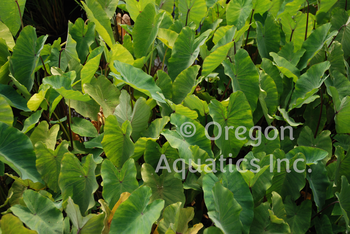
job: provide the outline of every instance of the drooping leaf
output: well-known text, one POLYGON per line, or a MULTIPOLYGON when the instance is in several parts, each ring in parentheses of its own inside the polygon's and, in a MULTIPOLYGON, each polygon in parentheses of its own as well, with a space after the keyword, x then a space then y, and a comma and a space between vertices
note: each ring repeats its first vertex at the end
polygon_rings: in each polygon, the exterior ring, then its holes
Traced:
POLYGON ((140 58, 147 55, 150 47, 153 43, 156 37, 158 32, 159 26, 163 18, 164 14, 162 13, 157 14, 153 3, 149 3, 138 16, 135 22, 133 31, 134 45, 134 53, 136 58, 140 58))
POLYGON ((9 104, 6 99, 2 96, 0 96, 0 122, 2 122, 10 126, 14 125, 13 124, 13 120, 14 118, 11 106, 9 104))
POLYGON ((213 99, 209 105, 209 112, 215 122, 220 125, 220 129, 216 124, 214 130, 215 142, 220 149, 220 154, 222 154, 226 157, 236 157, 240 149, 248 140, 248 132, 253 126, 253 122, 251 109, 247 100, 244 95, 242 91, 238 91, 230 95, 229 103, 227 108, 221 103, 213 99), (243 131, 237 128, 242 125, 243 131), (239 135, 239 138, 236 136, 239 135))
POLYGON ((212 30, 208 30, 202 33, 199 37, 195 38, 193 30, 189 27, 184 27, 181 31, 175 42, 170 59, 168 61, 169 75, 173 81, 183 70, 184 70, 193 64, 198 55, 200 50, 200 46, 204 44, 211 31, 212 30))
POLYGON ((242 228, 242 224, 239 218, 240 213, 242 208, 239 204, 234 197, 233 193, 223 186, 221 183, 217 182, 214 186, 212 190, 215 209, 208 212, 208 216, 212 219, 216 226, 221 229, 224 233, 228 233, 241 232, 242 228))
POLYGON ((43 181, 47 184, 49 188, 55 192, 59 192, 58 180, 61 169, 61 162, 64 154, 68 152, 68 142, 64 141, 54 150, 50 149, 42 142, 36 143, 35 148, 36 158, 37 156, 36 162, 36 166, 43 179, 43 181))
POLYGON ((180 16, 179 18, 182 22, 184 26, 188 26, 192 21, 197 29, 202 19, 206 16, 207 10, 207 8, 205 0, 179 0, 177 8, 178 6, 180 16))
POLYGON ((31 26, 26 26, 21 32, 19 36, 13 49, 13 54, 10 60, 10 70, 15 79, 21 84, 25 86, 30 92, 34 83, 34 73, 37 61, 38 61, 41 51, 48 36, 42 36, 37 39, 36 30, 31 26))
POLYGON ((122 203, 118 208, 113 217, 110 229, 110 233, 119 233, 123 234, 132 233, 150 233, 151 231, 152 225, 159 217, 162 210, 164 206, 164 201, 159 199, 152 202, 153 203, 148 204, 150 200, 152 193, 150 188, 146 186, 142 186, 134 191, 127 200, 122 203))
POLYGON ((22 234, 36 234, 37 232, 33 230, 30 230, 24 227, 22 222, 21 222, 19 218, 11 214, 7 214, 3 216, 2 217, 0 221, 0 230, 2 230, 2 233, 15 234, 15 233, 22 234))
POLYGON ((114 86, 105 76, 99 76, 98 79, 92 79, 90 83, 88 84, 84 84, 84 91, 87 93, 102 107, 104 115, 106 118, 110 115, 113 114, 115 108, 119 103, 119 97, 120 93, 119 89, 114 86))
POLYGON ((20 175, 22 179, 29 179, 35 182, 42 182, 40 175, 37 170, 35 164, 35 159, 36 159, 34 151, 33 146, 28 137, 17 129, 14 128, 4 123, 0 122, 0 136, 1 134, 0 143, 0 159, 2 162, 7 164, 20 175))
POLYGON ((116 43, 115 42, 112 29, 111 26, 110 21, 106 13, 103 9, 99 2, 94 0, 89 0, 87 1, 82 3, 83 6, 89 19, 90 20, 94 23, 95 23, 96 30, 100 35, 109 47, 113 47, 111 46, 116 43))
POLYGON ((69 152, 64 154, 61 163, 61 170, 59 176, 59 186, 62 192, 62 197, 64 204, 67 204, 68 198, 71 197, 76 204, 79 205, 80 210, 84 215, 95 203, 93 193, 97 190, 98 186, 96 181, 95 172, 96 164, 91 155, 86 156, 84 163, 81 163, 77 157, 73 154, 69 152))
POLYGON ((259 75, 258 71, 254 65, 246 50, 241 49, 237 51, 231 64, 228 60, 223 60, 223 65, 225 69, 225 74, 231 78, 232 83, 233 93, 239 90, 244 93, 250 105, 253 112, 256 108, 259 95, 259 75))
POLYGON ((185 203, 186 198, 183 189, 182 181, 174 176, 175 172, 168 172, 167 170, 163 170, 161 175, 159 177, 150 164, 144 163, 141 169, 141 173, 144 184, 152 189, 152 195, 150 199, 150 203, 158 199, 162 199, 165 201, 164 206, 166 207, 171 204, 178 202, 185 203))
POLYGON ((280 43, 280 30, 279 26, 275 23, 274 18, 271 14, 268 14, 263 25, 260 21, 256 21, 257 29, 257 43, 259 51, 260 54, 262 58, 270 58, 269 53, 273 52, 277 53, 279 51, 280 43))
POLYGON ((83 19, 79 18, 78 18, 73 25, 69 24, 70 28, 69 27, 69 32, 71 36, 76 42, 77 43, 76 48, 81 63, 85 63, 86 60, 89 52, 89 48, 94 41, 95 35, 95 24, 91 22, 88 22, 85 26, 83 19))
POLYGON ((172 99, 175 104, 179 104, 185 99, 187 95, 189 95, 196 83, 196 79, 198 72, 200 68, 199 66, 192 66, 182 71, 176 78, 173 83, 172 92, 172 99))
POLYGON ((11 0, 5 0, 0 2, 0 17, 2 22, 8 27, 12 34, 13 35, 15 36, 20 28, 22 19, 21 16, 23 16, 26 0, 17 0, 19 1, 11 0))
POLYGON ((60 210, 58 210, 54 204, 49 198, 45 197, 38 193, 32 190, 26 190, 23 195, 23 200, 26 206, 19 205, 15 205, 11 207, 11 211, 25 223, 29 228, 38 232, 38 234, 52 233, 56 233, 58 234, 62 233, 63 220, 63 216, 60 210))
POLYGON ((329 69, 330 65, 331 64, 327 61, 320 63, 313 66, 305 73, 299 78, 295 85, 295 89, 292 95, 289 107, 289 111, 293 109, 293 108, 297 108, 303 105, 303 104, 311 102, 313 94, 315 94, 318 90, 318 89, 322 84, 325 78, 323 78, 325 71, 329 69))
POLYGON ((245 23, 248 18, 252 13, 253 6, 252 1, 253 0, 240 0, 238 1, 230 1, 227 8, 226 16, 227 24, 230 25, 234 25, 236 26, 238 30, 242 28, 245 24, 245 23))
POLYGON ((103 190, 102 194, 104 198, 108 204, 112 209, 117 202, 120 196, 124 192, 132 192, 138 188, 138 182, 136 178, 137 171, 133 159, 128 159, 124 164, 121 170, 117 170, 117 169, 109 160, 105 160, 102 164, 101 173, 103 181, 103 190))
POLYGON ((302 48, 306 50, 305 54, 302 56, 299 62, 297 67, 301 70, 305 68, 308 64, 309 62, 323 46, 327 38, 327 34, 331 27, 331 26, 330 22, 321 26, 314 30, 304 43, 303 42, 302 48))
POLYGON ((108 159, 118 168, 122 168, 123 164, 133 155, 134 151, 134 145, 130 138, 132 130, 131 125, 129 121, 124 122, 122 126, 120 127, 117 119, 114 115, 110 115, 106 120, 104 137, 102 141, 102 145, 108 159))
POLYGON ((152 77, 145 73, 141 70, 123 62, 115 61, 114 66, 117 70, 117 71, 121 73, 121 76, 116 76, 115 74, 111 74, 115 77, 119 80, 120 80, 151 97, 157 101, 161 102, 165 102, 163 96, 162 91, 155 83, 152 77))
POLYGON ((133 110, 130 104, 131 103, 130 96, 125 90, 122 90, 120 98, 120 104, 116 108, 114 114, 117 118, 118 122, 120 126, 127 120, 131 123, 132 131, 131 137, 136 142, 140 136, 141 132, 145 130, 148 124, 148 121, 150 117, 151 111, 150 107, 146 104, 146 100, 142 97, 138 98, 138 99, 134 105, 133 110))
POLYGON ((80 135, 81 136, 90 137, 94 137, 98 136, 97 130, 91 122, 85 119, 77 117, 73 117, 71 120, 71 127, 74 132, 75 133, 80 135))

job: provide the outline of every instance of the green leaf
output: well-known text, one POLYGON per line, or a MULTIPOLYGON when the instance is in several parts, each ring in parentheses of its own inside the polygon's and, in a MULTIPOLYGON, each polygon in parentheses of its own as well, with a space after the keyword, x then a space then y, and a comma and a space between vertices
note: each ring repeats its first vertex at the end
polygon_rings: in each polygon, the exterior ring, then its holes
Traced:
POLYGON ((108 18, 112 18, 113 17, 119 2, 118 0, 98 0, 98 2, 99 2, 106 13, 108 17, 108 18))
POLYGON ((134 151, 134 145, 130 138, 132 130, 131 125, 129 121, 125 121, 121 127, 120 127, 117 119, 113 114, 106 119, 104 137, 102 143, 103 148, 108 159, 118 168, 122 168, 123 164, 133 155, 134 151))
POLYGON ((71 127, 73 132, 81 136, 90 137, 94 137, 98 136, 97 130, 91 122, 83 118, 75 117, 74 116, 71 120, 71 127))
POLYGON ((126 90, 122 90, 120 98, 120 104, 116 108, 114 114, 117 118, 118 122, 120 126, 127 120, 131 123, 132 131, 131 137, 136 142, 140 136, 141 132, 145 130, 147 127, 151 112, 151 108, 146 104, 146 100, 142 97, 138 98, 134 106, 133 111, 130 102, 131 104, 130 96, 126 90))
POLYGON ((342 44, 342 48, 344 52, 344 55, 345 59, 348 59, 350 55, 350 48, 347 42, 349 40, 350 34, 350 22, 348 13, 342 8, 336 7, 332 12, 332 16, 330 21, 332 26, 331 31, 335 30, 339 30, 342 26, 342 28, 339 32, 336 38, 336 41, 340 42, 342 44))
POLYGON ((269 194, 274 191, 280 194, 284 198, 289 195, 292 197, 293 201, 299 198, 301 189, 305 186, 305 171, 306 165, 305 161, 305 156, 301 153, 296 154, 294 157, 289 159, 285 156, 283 151, 279 150, 273 153, 277 160, 273 178, 271 187, 268 189, 267 194, 269 194), (297 160, 301 160, 296 163, 294 162, 297 160), (300 171, 296 171, 295 168, 299 170, 300 171))
POLYGON ((30 110, 27 106, 27 102, 21 95, 17 93, 13 87, 6 85, 0 84, 0 96, 6 97, 5 98, 10 105, 11 106, 21 110, 29 112, 30 110))
POLYGON ((40 53, 48 36, 42 36, 38 38, 37 37, 35 29, 31 26, 26 26, 21 32, 19 36, 13 49, 13 54, 10 60, 10 69, 11 73, 18 82, 26 87, 30 92, 32 88, 34 83, 34 73, 38 59, 39 59, 40 53))
POLYGON ((328 152, 328 156, 324 159, 327 160, 331 159, 332 153, 332 141, 330 137, 331 132, 327 130, 326 131, 322 131, 315 139, 312 130, 308 127, 306 125, 300 133, 297 142, 299 146, 308 146, 322 149, 328 152))
POLYGON ((66 211, 67 215, 70 219, 70 220, 73 224, 73 226, 79 230, 79 233, 86 234, 90 233, 91 234, 97 233, 101 233, 104 226, 103 222, 105 214, 102 214, 104 213, 98 215, 94 214, 90 214, 84 217, 81 214, 80 209, 78 205, 74 204, 73 200, 69 197, 67 203, 66 211))
POLYGON ((120 196, 123 192, 127 192, 132 193, 136 189, 137 189, 139 185, 137 179, 136 181, 136 177, 137 171, 133 159, 128 159, 124 164, 121 170, 117 170, 117 168, 108 160, 103 161, 101 170, 101 174, 103 181, 103 190, 102 194, 111 209, 112 209, 117 202, 120 196))
POLYGON ((7 45, 12 52, 14 45, 15 47, 15 43, 12 35, 9 29, 5 24, 0 21, 0 38, 4 39, 7 45))
POLYGON ((138 16, 150 2, 151 3, 155 6, 155 0, 139 0, 141 1, 133 0, 129 0, 127 1, 126 2, 126 8, 127 10, 130 14, 131 18, 135 21, 136 21, 138 16))
POLYGON ((327 197, 327 189, 330 184, 330 181, 328 177, 326 168, 324 163, 320 162, 317 163, 317 164, 309 166, 312 171, 311 173, 307 173, 306 178, 307 176, 308 182, 309 180, 310 187, 312 190, 313 198, 318 208, 318 211, 320 211, 325 203, 325 201, 327 197))
POLYGON ((92 155, 86 156, 84 163, 81 163, 75 155, 71 153, 65 153, 62 159, 61 164, 61 170, 59 176, 59 186, 62 192, 62 199, 64 204, 66 204, 70 196, 78 206, 79 204, 80 211, 84 214, 91 208, 93 207, 95 203, 93 193, 97 190, 98 186, 95 175, 96 164, 94 160, 92 155))
POLYGON ((286 154, 286 158, 290 159, 292 158, 299 153, 301 153, 305 156, 306 160, 306 164, 309 165, 314 164, 321 160, 325 158, 328 154, 326 151, 319 148, 308 147, 304 146, 298 146, 293 149, 286 154))
POLYGON ((2 96, 0 96, 0 122, 2 122, 12 127, 14 118, 11 106, 9 104, 6 99, 2 96))
POLYGON ((338 192, 335 193, 336 197, 338 198, 342 213, 346 223, 346 227, 348 231, 350 228, 350 223, 349 219, 350 213, 350 199, 349 195, 350 191, 350 186, 345 176, 342 176, 341 181, 341 191, 340 193, 338 192))
POLYGON ((98 1, 93 0, 89 0, 85 2, 87 3, 82 2, 82 4, 84 8, 89 19, 90 20, 94 23, 95 23, 96 29, 96 30, 100 35, 109 47, 113 47, 111 46, 116 43, 115 42, 111 25, 109 18, 98 1))
POLYGON ((0 18, 2 22, 6 24, 6 25, 10 30, 12 34, 12 35, 16 36, 17 33, 20 28, 22 19, 21 16, 23 16, 26 0, 16 0, 18 1, 12 0, 5 0, 0 2, 0 18))
POLYGON ((60 210, 57 209, 55 205, 51 200, 32 190, 26 190, 23 195, 23 200, 26 206, 18 205, 14 205, 11 209, 12 212, 22 220, 29 228, 38 232, 38 234, 53 233, 62 233, 63 220, 63 216, 60 210))
POLYGON ((167 170, 162 170, 162 173, 159 177, 151 165, 144 163, 141 169, 141 173, 144 184, 152 189, 152 195, 150 199, 150 203, 158 199, 161 199, 165 201, 165 208, 169 205, 174 203, 179 202, 185 203, 186 199, 183 188, 182 181, 174 176, 175 172, 170 172, 167 170))
POLYGON ((256 21, 257 29, 257 39, 256 37, 259 53, 262 58, 270 58, 269 53, 273 52, 277 53, 279 51, 280 47, 280 27, 276 24, 273 16, 269 13, 266 18, 264 24, 258 21, 256 21))
POLYGON ((248 140, 248 131, 254 126, 253 122, 251 109, 247 100, 244 95, 240 90, 230 95, 228 107, 226 108, 223 104, 216 100, 212 100, 209 106, 209 112, 215 122, 219 124, 222 127, 218 128, 215 124, 214 131, 215 141, 216 145, 220 148, 220 153, 225 157, 236 157, 238 153, 241 148, 248 140), (239 125, 246 129, 246 131, 238 129, 239 125), (237 134, 242 132, 243 134, 237 134), (240 138, 236 137, 239 135, 240 138))
POLYGON ((350 97, 348 96, 344 98, 343 98, 335 114, 335 125, 337 133, 350 133, 349 117, 348 119, 348 117, 350 113, 350 97))
POLYGON ((200 23, 207 13, 207 9, 206 2, 205 0, 179 0, 177 4, 178 9, 180 16, 179 18, 182 22, 184 26, 188 26, 189 24, 193 22, 195 26, 195 28, 198 28, 200 23))
POLYGON ((85 24, 82 18, 78 18, 75 22, 74 24, 69 23, 69 33, 76 43, 76 50, 80 59, 81 63, 85 63, 86 60, 89 52, 89 48, 92 44, 94 42, 95 36, 95 24, 89 21, 85 26, 85 24))
MULTIPOLYGON (((253 198, 250 189, 244 179, 240 172, 233 165, 229 165, 224 168, 223 173, 219 177, 225 187, 230 190, 233 194, 235 199, 243 209, 240 213, 240 219, 242 223, 243 233, 249 233, 249 229, 251 224, 253 220, 254 214, 253 210, 254 206, 253 198)), ((209 211, 209 206, 208 209, 209 211)))
POLYGON ((162 118, 158 118, 154 120, 146 130, 141 133, 141 136, 154 139, 158 139, 166 124, 169 122, 170 118, 167 116, 166 116, 162 118))
POLYGON ((60 191, 58 183, 58 180, 61 169, 61 162, 64 154, 68 152, 68 142, 64 141, 54 150, 46 148, 48 147, 42 142, 36 143, 35 148, 36 158, 37 156, 36 162, 36 166, 43 180, 52 191, 56 192, 60 191))
POLYGON ((312 210, 312 202, 309 200, 305 200, 300 204, 302 205, 297 206, 293 200, 287 198, 285 202, 285 206, 287 214, 287 221, 289 225, 292 232, 293 233, 306 233, 310 226, 312 210))
POLYGON ((107 118, 109 116, 114 112, 115 108, 119 103, 119 97, 120 93, 119 89, 114 86, 105 76, 100 76, 96 79, 92 79, 90 83, 88 84, 84 84, 84 91, 88 94, 102 107, 104 116, 107 118))
POLYGON ((237 52, 231 64, 228 60, 223 60, 223 65, 225 69, 225 74, 231 78, 232 82, 233 93, 239 90, 244 93, 250 105, 253 113, 256 108, 259 95, 259 74, 257 69, 250 58, 248 52, 240 48, 237 52))
POLYGON ((314 65, 309 69, 298 79, 295 85, 295 89, 292 95, 289 106, 289 111, 295 108, 299 108, 300 107, 304 104, 306 103, 310 103, 312 100, 313 102, 312 97, 318 90, 326 78, 322 78, 324 75, 326 70, 328 70, 331 64, 327 61, 314 65))
POLYGON ((253 6, 252 1, 253 0, 239 0, 237 1, 230 1, 227 7, 226 16, 226 20, 228 25, 235 25, 237 28, 237 30, 241 29, 245 24, 245 23, 248 18, 252 13, 253 6))
POLYGON ((54 150, 55 148, 57 135, 60 127, 59 126, 58 124, 55 125, 50 128, 52 129, 49 129, 49 126, 47 122, 46 121, 42 121, 34 130, 31 135, 30 138, 34 147, 37 142, 41 141, 46 144, 47 148, 54 150))
POLYGON ((210 54, 205 58, 203 65, 202 76, 207 76, 219 66, 225 58, 226 58, 227 54, 232 47, 233 46, 233 42, 229 42, 231 43, 227 43, 227 44, 217 48, 210 54))
POLYGON ((138 16, 135 23, 133 31, 134 45, 134 54, 136 58, 140 58, 147 55, 150 47, 153 43, 157 35, 159 27, 165 13, 156 14, 155 8, 153 3, 149 3, 138 16))
POLYGON ((189 159, 193 159, 193 155, 190 146, 194 146, 196 145, 207 153, 211 157, 213 156, 213 152, 211 150, 211 145, 210 141, 206 136, 206 131, 204 127, 199 123, 185 116, 181 115, 175 113, 171 115, 171 123, 176 126, 176 131, 164 130, 162 134, 165 136, 171 146, 179 150, 180 159, 181 158, 185 159, 186 163, 188 163, 189 159), (194 130, 193 136, 187 135, 186 136, 186 132, 194 130))
POLYGON ((208 211, 208 215, 211 220, 213 220, 214 224, 219 228, 225 233, 230 233, 241 232, 242 228, 242 224, 239 218, 240 213, 242 208, 239 204, 234 197, 233 193, 222 185, 221 183, 217 182, 214 186, 212 190, 214 205, 216 209, 212 211, 208 211))
POLYGON ((124 82, 134 88, 142 92, 151 97, 157 101, 164 103, 164 97, 162 93, 162 91, 155 83, 152 77, 147 74, 140 69, 136 68, 131 65, 122 62, 116 61, 115 60, 114 65, 114 66, 117 70, 117 71, 121 73, 121 76, 116 75, 112 73, 113 76, 119 80, 123 81, 124 82))
POLYGON ((151 203, 149 203, 152 193, 151 189, 146 186, 142 186, 134 191, 127 200, 122 203, 118 208, 115 213, 113 217, 110 229, 110 233, 118 233, 122 234, 135 233, 150 233, 153 224, 159 217, 164 206, 164 201, 160 200, 156 200, 151 203))
POLYGON ((37 232, 33 230, 30 230, 24 227, 22 222, 21 222, 19 218, 11 214, 7 214, 1 217, 3 218, 0 221, 0 229, 4 234, 6 233, 10 234, 14 233, 23 234, 36 234, 37 232))
POLYGON ((101 46, 95 49, 90 53, 86 63, 82 69, 81 70, 81 85, 84 92, 83 86, 84 84, 89 83, 90 83, 92 79, 93 79, 96 72, 99 67, 102 53, 104 48, 101 46))
POLYGON ((22 131, 23 133, 27 133, 29 131, 33 128, 35 127, 36 123, 40 120, 42 112, 43 112, 43 110, 39 110, 35 112, 29 117, 24 121, 24 125, 22 131))
POLYGON ((290 62, 286 59, 273 52, 270 53, 270 54, 273 58, 274 62, 276 66, 281 72, 284 75, 289 78, 293 78, 294 83, 295 82, 299 79, 300 73, 300 71, 290 62))
POLYGON ((179 104, 185 99, 187 95, 191 94, 191 92, 193 88, 196 84, 196 79, 200 66, 195 65, 197 66, 192 66, 182 71, 176 78, 173 83, 172 92, 172 99, 175 104, 179 104))
POLYGON ((0 136, 1 134, 0 143, 0 160, 8 165, 20 175, 22 179, 29 179, 35 182, 42 182, 40 175, 37 170, 35 165, 35 161, 36 157, 34 151, 33 146, 28 137, 17 129, 11 127, 4 123, 0 122, 0 136))
POLYGON ((157 229, 160 234, 164 234, 169 232, 169 230, 171 230, 176 233, 193 233, 191 232, 187 232, 189 231, 188 227, 188 223, 193 219, 194 215, 194 211, 193 207, 182 208, 182 204, 181 202, 177 202, 166 207, 163 212, 163 219, 160 221, 157 229))
POLYGON ((184 27, 181 31, 175 42, 170 59, 168 61, 168 67, 169 71, 168 73, 172 80, 173 80, 184 70, 192 65, 199 54, 200 48, 205 42, 211 32, 211 30, 206 31, 196 38, 193 31, 190 27, 184 27))
POLYGON ((283 118, 290 126, 294 127, 304 124, 300 122, 295 122, 293 118, 291 118, 286 110, 282 108, 278 107, 278 111, 280 111, 280 114, 281 112, 283 118))
POLYGON ((302 45, 302 48, 306 50, 305 54, 302 56, 299 62, 297 67, 301 70, 305 68, 313 57, 320 51, 327 39, 327 34, 330 28, 331 28, 331 24, 327 23, 315 29, 302 45))

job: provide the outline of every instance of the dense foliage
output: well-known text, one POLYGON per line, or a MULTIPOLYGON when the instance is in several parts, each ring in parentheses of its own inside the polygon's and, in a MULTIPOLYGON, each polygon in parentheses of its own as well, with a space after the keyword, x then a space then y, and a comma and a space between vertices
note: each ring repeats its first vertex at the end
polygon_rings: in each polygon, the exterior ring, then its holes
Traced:
POLYGON ((38 22, 27 26, 28 16, 24 17, 26 0, 0 0, 0 188, 0 233, 80 233, 174 234, 295 233, 344 233, 350 231, 350 83, 349 78, 350 38, 350 7, 347 0, 157 0, 85 0, 78 4, 87 18, 68 23, 67 36, 49 43, 46 28, 54 35, 60 34, 61 23, 57 21, 62 7, 62 1, 34 2, 39 12, 53 12, 53 18, 45 18, 45 14, 28 17, 38 22), (46 20, 40 26, 40 16, 46 20))

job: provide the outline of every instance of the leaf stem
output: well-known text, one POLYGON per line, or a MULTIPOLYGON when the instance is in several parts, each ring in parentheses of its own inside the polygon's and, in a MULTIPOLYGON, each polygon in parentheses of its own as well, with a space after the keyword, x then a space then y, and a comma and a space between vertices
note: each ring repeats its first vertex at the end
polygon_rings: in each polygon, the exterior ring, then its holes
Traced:
POLYGON ((42 58, 42 56, 39 56, 43 65, 44 70, 47 76, 48 74, 49 76, 49 74, 46 69, 44 62, 42 58))
POLYGON ((15 2, 17 5, 19 12, 19 14, 21 22, 22 30, 24 28, 24 24, 22 18, 21 10, 17 0, 15 0, 15 2))
POLYGON ((306 1, 308 5, 307 8, 307 17, 306 22, 305 37, 305 41, 307 38, 308 28, 309 14, 309 1, 307 0, 306 1))
POLYGON ((74 149, 73 142, 73 136, 71 126, 71 113, 70 102, 70 98, 68 101, 68 108, 69 114, 68 119, 68 123, 70 131, 70 139, 72 151, 74 149))
POLYGON ((323 90, 321 85, 320 93, 321 99, 321 103, 319 116, 316 128, 314 135, 314 138, 316 138, 319 128, 322 115, 323 105, 323 90))
POLYGON ((252 12, 250 20, 249 27, 247 33, 247 35, 245 43, 245 48, 247 51, 247 41, 248 43, 249 34, 251 27, 252 20, 254 13, 255 9, 252 9, 252 12))
POLYGON ((325 207, 315 215, 313 216, 311 220, 312 220, 325 210, 329 207, 337 203, 339 203, 339 201, 335 201, 331 203, 325 207))

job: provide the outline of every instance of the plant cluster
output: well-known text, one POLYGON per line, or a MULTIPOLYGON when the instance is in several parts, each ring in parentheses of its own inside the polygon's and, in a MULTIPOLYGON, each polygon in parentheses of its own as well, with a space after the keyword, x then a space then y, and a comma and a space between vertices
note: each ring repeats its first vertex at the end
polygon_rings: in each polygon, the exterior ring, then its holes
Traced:
MULTIPOLYGON (((121 234, 180 234, 343 233, 350 231, 350 84, 349 69, 350 47, 350 7, 347 0, 125 0, 86 0, 79 3, 88 18, 68 23, 67 38, 59 38, 52 43, 47 43, 48 35, 37 36, 36 27, 22 23, 26 0, 0 0, 0 188, 0 233, 121 234), (270 130, 288 128, 291 134, 270 130), (239 126, 246 130, 236 133, 239 126), (164 168, 165 164, 170 164, 170 170, 164 168), (211 121, 216 123, 206 128, 211 121)), ((59 14, 62 5, 60 1, 51 1, 43 6, 59 14)), ((39 29, 54 27, 48 20, 39 29)))

